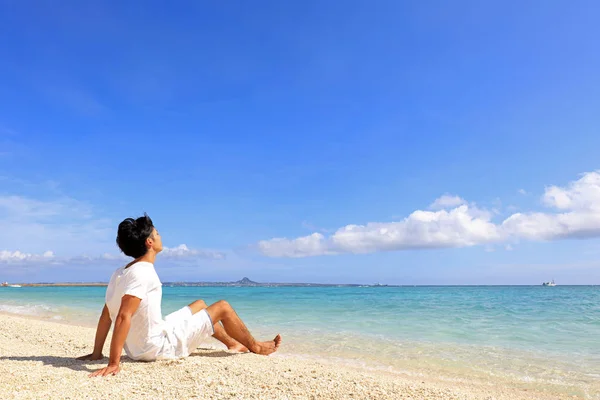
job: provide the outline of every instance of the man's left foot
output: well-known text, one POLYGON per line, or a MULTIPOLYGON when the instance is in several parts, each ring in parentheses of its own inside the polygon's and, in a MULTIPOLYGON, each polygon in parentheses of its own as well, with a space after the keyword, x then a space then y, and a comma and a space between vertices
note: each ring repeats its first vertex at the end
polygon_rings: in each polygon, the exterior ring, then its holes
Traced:
POLYGON ((254 353, 262 355, 268 355, 273 353, 277 351, 282 342, 281 335, 278 334, 272 341, 262 342, 257 342, 256 347, 253 351, 254 353))

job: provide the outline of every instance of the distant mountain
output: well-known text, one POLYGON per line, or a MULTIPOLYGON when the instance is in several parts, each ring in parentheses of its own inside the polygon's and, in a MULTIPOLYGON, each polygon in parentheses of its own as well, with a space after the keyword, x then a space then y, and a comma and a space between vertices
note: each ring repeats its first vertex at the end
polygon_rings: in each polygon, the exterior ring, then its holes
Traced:
POLYGON ((244 278, 236 282, 232 282, 235 284, 244 285, 259 285, 259 283, 253 281, 246 277, 244 277, 244 278))
MULTIPOLYGON (((311 283, 261 283, 250 280, 247 276, 240 280, 233 282, 163 282, 164 286, 171 287, 237 287, 241 286, 252 287, 359 287, 363 288, 370 287, 399 287, 396 285, 390 285, 378 283, 373 285, 357 284, 333 284, 311 283)), ((100 286, 107 286, 107 283, 21 283, 22 286, 100 286)), ((416 285, 407 285, 411 287, 416 285)))
POLYGON ((386 285, 378 284, 374 285, 352 284, 331 284, 309 283, 261 283, 250 280, 247 276, 240 280, 227 282, 163 282, 165 286, 169 286, 171 287, 176 286, 187 287, 191 286, 200 287, 232 287, 236 286, 257 287, 373 287, 384 286, 386 287, 394 285, 386 285))

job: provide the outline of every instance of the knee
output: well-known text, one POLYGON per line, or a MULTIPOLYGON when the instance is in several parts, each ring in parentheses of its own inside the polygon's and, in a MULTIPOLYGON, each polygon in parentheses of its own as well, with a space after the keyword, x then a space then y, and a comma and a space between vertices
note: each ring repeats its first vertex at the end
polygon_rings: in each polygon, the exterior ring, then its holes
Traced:
POLYGON ((206 303, 202 300, 201 299, 193 302, 190 306, 196 309, 196 312, 207 307, 206 303))
POLYGON ((195 301, 196 304, 202 307, 207 307, 206 303, 201 299, 195 301))
POLYGON ((220 321, 224 318, 227 318, 231 313, 232 308, 231 307, 228 302, 224 300, 220 300, 216 302, 211 306, 210 306, 209 310, 214 309, 215 314, 212 316, 218 320, 216 321, 220 321))
POLYGON ((224 308, 229 309, 231 308, 230 304, 225 300, 220 300, 216 303, 221 307, 224 308))
POLYGON ((216 303, 223 314, 224 315, 230 315, 233 310, 233 309, 229 303, 227 301, 223 300, 220 300, 216 302, 216 303))
POLYGON ((220 321, 229 317, 234 312, 232 308, 227 301, 221 300, 216 302, 207 309, 212 313, 210 315, 214 322, 220 321))

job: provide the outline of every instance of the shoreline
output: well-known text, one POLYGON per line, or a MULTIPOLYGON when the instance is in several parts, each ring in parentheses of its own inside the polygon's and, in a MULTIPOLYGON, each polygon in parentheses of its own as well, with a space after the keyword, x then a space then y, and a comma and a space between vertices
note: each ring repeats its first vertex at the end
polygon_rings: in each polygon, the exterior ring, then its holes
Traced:
MULTIPOLYGON (((163 397, 168 398, 188 398, 196 396, 200 398, 301 398, 323 397, 328 398, 397 398, 401 397, 443 399, 562 399, 584 398, 515 388, 495 381, 483 382, 449 381, 440 376, 414 375, 398 372, 353 366, 315 356, 310 359, 299 355, 277 353, 269 358, 251 354, 233 355, 221 349, 204 349, 183 360, 146 363, 134 362, 124 358, 122 372, 118 376, 103 380, 89 380, 87 376, 90 370, 98 369, 108 361, 86 362, 75 361, 74 357, 91 352, 96 328, 28 316, 0 313, 0 324, 4 327, 0 336, 0 374, 12 374, 14 382, 28 381, 14 398, 67 397, 66 393, 72 390, 74 398, 105 398, 113 393, 129 398, 163 397), (178 382, 183 377, 194 384, 183 389, 178 382), (202 371, 203 379, 197 379, 190 375, 195 370, 202 371), (59 380, 69 382, 61 389, 54 386, 59 380), (200 386, 211 392, 197 392, 200 386), (248 382, 247 377, 254 377, 256 381, 248 382), (164 380, 170 381, 173 385, 165 385, 164 380)), ((14 394, 7 382, 0 384, 3 393, 14 394)), ((103 353, 107 355, 110 342, 110 333, 103 353)))

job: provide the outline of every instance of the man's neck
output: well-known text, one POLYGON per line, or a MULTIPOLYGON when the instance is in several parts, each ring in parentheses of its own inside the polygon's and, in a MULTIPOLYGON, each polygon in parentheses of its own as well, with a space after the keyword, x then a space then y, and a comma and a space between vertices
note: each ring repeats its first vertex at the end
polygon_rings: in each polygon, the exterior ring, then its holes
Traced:
POLYGON ((156 254, 153 250, 149 250, 145 255, 136 260, 136 262, 148 262, 152 264, 154 264, 156 258, 156 254))
POLYGON ((130 267, 132 265, 139 262, 148 262, 152 264, 154 264, 156 256, 155 252, 151 250, 149 250, 145 255, 130 262, 125 268, 126 269, 130 267))

